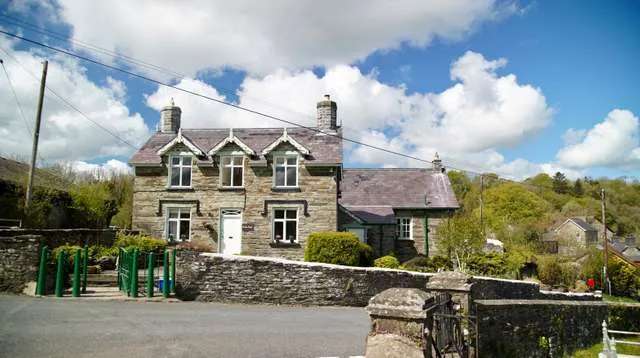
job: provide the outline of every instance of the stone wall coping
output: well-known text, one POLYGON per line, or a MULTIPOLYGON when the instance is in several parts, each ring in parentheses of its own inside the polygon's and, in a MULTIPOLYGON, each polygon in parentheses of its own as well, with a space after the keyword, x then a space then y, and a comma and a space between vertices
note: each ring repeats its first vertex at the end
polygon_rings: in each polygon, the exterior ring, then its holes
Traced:
POLYGON ((483 276, 473 276, 473 280, 497 281, 513 283, 522 284, 528 284, 530 285, 539 287, 539 283, 530 281, 519 280, 509 279, 498 278, 483 276))
POLYGON ((26 235, 5 236, 0 236, 0 240, 7 241, 27 241, 36 242, 42 239, 42 236, 40 235, 24 234, 26 235))
POLYGON ((0 234, 7 233, 14 233, 12 232, 18 233, 25 232, 23 233, 38 232, 105 232, 118 231, 118 229, 102 228, 104 229, 86 228, 80 228, 58 229, 50 229, 28 228, 0 228, 0 234))
POLYGON ((492 299, 488 300, 478 300, 474 301, 476 305, 483 306, 531 306, 542 306, 546 305, 561 306, 607 306, 607 302, 597 301, 585 301, 565 300, 561 300, 521 299, 492 299))
POLYGON ((545 290, 540 290, 540 293, 544 295, 550 295, 567 296, 567 298, 578 297, 602 297, 593 293, 585 292, 561 292, 545 290))
POLYGON ((256 261, 280 263, 286 265, 304 266, 313 267, 321 267, 333 269, 341 269, 359 271, 368 271, 370 272, 383 271, 403 273, 419 277, 432 277, 435 273, 428 273, 414 272, 403 270, 385 268, 348 266, 334 264, 300 261, 278 258, 257 256, 235 255, 212 253, 200 253, 199 256, 210 257, 218 257, 226 260, 239 261, 256 261))

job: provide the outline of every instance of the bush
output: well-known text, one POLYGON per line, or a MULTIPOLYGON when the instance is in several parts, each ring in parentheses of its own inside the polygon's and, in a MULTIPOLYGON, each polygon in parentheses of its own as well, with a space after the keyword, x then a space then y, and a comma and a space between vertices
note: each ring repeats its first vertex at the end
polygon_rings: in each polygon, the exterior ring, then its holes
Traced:
POLYGON ((372 265, 374 260, 373 259, 374 252, 372 247, 368 245, 361 242, 359 242, 360 260, 360 261, 359 265, 363 267, 367 267, 372 265))
POLYGON ((190 241, 186 242, 182 242, 176 246, 179 250, 180 249, 198 252, 213 252, 214 250, 213 246, 211 244, 207 242, 197 241, 190 241))
POLYGON ((635 332, 640 331, 640 305, 628 304, 618 304, 608 303, 609 321, 609 328, 617 330, 633 331, 635 332))
POLYGON ((553 286, 563 286, 568 288, 572 287, 575 282, 576 276, 576 272, 570 265, 563 263, 555 256, 547 256, 539 259, 537 263, 538 278, 542 283, 553 286))
POLYGON ((136 248, 140 251, 145 252, 154 252, 161 251, 166 248, 167 244, 165 240, 153 238, 142 234, 134 235, 130 234, 126 234, 119 232, 115 242, 114 247, 127 249, 127 250, 136 248))
POLYGON ((59 246, 52 250, 51 259, 55 262, 57 262, 58 256, 59 256, 61 252, 65 252, 67 258, 69 262, 73 262, 73 259, 76 252, 77 251, 83 249, 79 246, 75 245, 64 244, 66 245, 59 246))
POLYGON ((480 253, 471 256, 467 263, 467 268, 470 273, 483 276, 502 277, 508 274, 508 268, 504 254, 494 253, 480 253))
POLYGON ((355 234, 347 232, 318 232, 310 234, 308 238, 304 256, 305 261, 327 263, 351 266, 355 266, 362 265, 368 261, 372 255, 372 251, 369 246, 361 243, 355 234))
POLYGON ((612 257, 609 261, 609 279, 611 282, 611 290, 613 295, 618 296, 630 297, 637 300, 640 299, 640 269, 629 264, 616 257, 612 257))
POLYGON ((379 258, 374 261, 374 267, 397 269, 400 265, 399 261, 395 257, 388 255, 387 256, 383 256, 379 258))
POLYGON ((427 257, 423 255, 419 255, 403 263, 402 266, 405 269, 413 271, 425 272, 429 272, 448 271, 452 270, 452 262, 448 257, 444 256, 439 256, 427 257))

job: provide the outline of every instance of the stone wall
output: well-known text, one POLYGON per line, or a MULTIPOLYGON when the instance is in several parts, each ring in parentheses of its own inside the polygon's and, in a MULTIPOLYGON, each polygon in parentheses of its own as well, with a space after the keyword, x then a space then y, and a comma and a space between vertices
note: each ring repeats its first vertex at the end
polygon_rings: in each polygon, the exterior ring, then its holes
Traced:
POLYGON ((116 237, 117 230, 107 229, 0 229, 0 238, 5 237, 12 237, 26 235, 35 235, 39 236, 42 243, 50 248, 54 248, 65 244, 82 246, 87 245, 93 245, 112 246, 116 237))
POLYGON ((237 190, 228 190, 219 186, 219 167, 200 167, 194 164, 192 171, 192 189, 167 189, 168 172, 166 166, 158 167, 137 167, 134 184, 133 217, 133 227, 158 238, 165 238, 165 222, 166 208, 170 206, 187 206, 191 208, 191 240, 209 243, 217 253, 219 241, 220 213, 221 209, 241 209, 243 227, 242 240, 242 254, 302 259, 306 239, 311 232, 337 230, 337 187, 334 168, 311 168, 306 166, 305 159, 301 157, 299 171, 299 189, 284 192, 273 189, 273 169, 271 165, 260 167, 250 166, 247 157, 244 162, 244 188, 237 190), (298 243, 294 245, 273 245, 271 219, 274 206, 298 209, 298 243), (306 215, 301 200, 306 200, 308 206, 306 215), (290 201, 276 204, 272 200, 290 201), (265 200, 268 203, 265 214, 265 200))
POLYGON ((29 281, 36 281, 39 258, 39 241, 43 238, 35 235, 22 235, 13 237, 9 236, 0 237, 0 292, 22 293, 29 281))
POLYGON ((607 304, 602 302, 556 301, 550 300, 475 300, 479 335, 479 352, 481 357, 542 357, 570 355, 574 350, 590 346, 602 340, 601 326, 602 322, 607 316, 607 304))
POLYGON ((388 288, 397 287, 424 288, 431 274, 423 273, 414 273, 398 270, 354 267, 245 256, 228 256, 216 254, 185 252, 180 252, 177 263, 176 291, 179 298, 192 300, 249 303, 259 303, 308 305, 366 306, 370 298, 388 288))

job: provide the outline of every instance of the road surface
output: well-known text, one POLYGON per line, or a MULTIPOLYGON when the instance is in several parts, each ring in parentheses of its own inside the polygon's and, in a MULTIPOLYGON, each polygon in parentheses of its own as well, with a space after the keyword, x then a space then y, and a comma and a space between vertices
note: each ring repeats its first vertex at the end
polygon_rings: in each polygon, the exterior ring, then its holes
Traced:
POLYGON ((0 357, 256 357, 346 357, 363 355, 365 339, 369 328, 369 319, 363 308, 323 307, 301 307, 254 305, 233 305, 210 303, 184 302, 175 303, 159 302, 85 301, 81 300, 0 295, 0 357))

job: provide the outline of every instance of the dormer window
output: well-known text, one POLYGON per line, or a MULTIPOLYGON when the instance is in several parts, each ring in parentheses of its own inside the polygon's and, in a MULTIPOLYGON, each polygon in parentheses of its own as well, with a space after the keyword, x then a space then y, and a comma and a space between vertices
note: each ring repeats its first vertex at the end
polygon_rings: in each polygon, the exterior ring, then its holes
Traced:
POLYGON ((283 188, 292 187, 298 187, 298 155, 283 155, 281 156, 274 156, 274 183, 275 187, 283 188))
POLYGON ((172 155, 169 158, 170 167, 169 165, 169 186, 172 188, 191 188, 192 170, 192 155, 172 155))
POLYGON ((223 187, 238 188, 243 187, 243 156, 223 156, 221 159, 221 184, 223 187))

